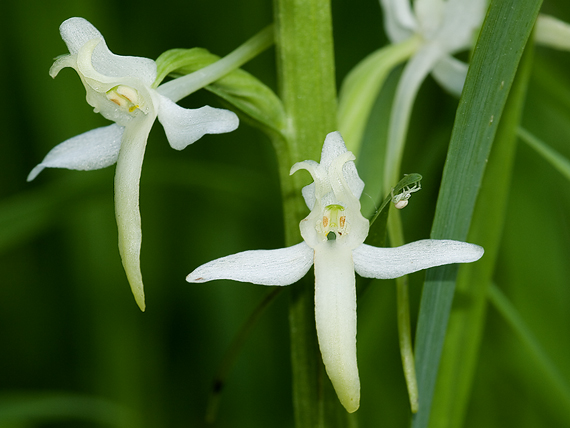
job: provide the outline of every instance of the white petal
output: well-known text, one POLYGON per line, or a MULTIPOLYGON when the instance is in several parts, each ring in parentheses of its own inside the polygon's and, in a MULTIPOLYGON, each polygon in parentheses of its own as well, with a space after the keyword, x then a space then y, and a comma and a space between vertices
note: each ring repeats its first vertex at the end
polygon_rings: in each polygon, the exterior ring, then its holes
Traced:
POLYGON ((290 170, 290 175, 302 169, 307 170, 311 175, 314 181, 314 182, 302 188, 302 195, 306 204, 310 210, 313 210, 316 202, 317 197, 322 197, 323 195, 331 190, 328 180, 327 170, 317 162, 312 160, 305 160, 307 161, 298 162, 293 165, 290 170), (318 183, 319 188, 315 188, 318 183))
POLYGON ((356 272, 364 277, 383 279, 391 279, 432 267, 448 264, 473 262, 481 258, 484 252, 483 248, 477 245, 453 240, 434 240, 429 239, 413 242, 396 248, 378 248, 364 244, 352 251, 356 272))
POLYGON ((336 245, 336 241, 326 241, 315 249, 315 309, 316 325, 319 345, 326 370, 340 401, 348 412, 352 413, 358 409, 360 396, 360 386, 357 363, 356 350, 356 299, 354 267, 351 252, 347 247, 336 245))
MULTIPOLYGON (((324 163, 328 169, 333 160, 341 154, 347 151, 345 143, 340 133, 338 132, 332 132, 327 135, 324 143, 321 158, 321 163, 324 163)), ((345 180, 353 195, 359 200, 365 185, 359 176, 354 161, 349 161, 343 164, 343 175, 345 180)))
POLYGON ((113 164, 117 161, 117 158, 121 144, 121 139, 124 131, 124 127, 115 124, 105 127, 97 128, 69 139, 53 148, 46 156, 43 161, 32 170, 28 177, 28 181, 33 180, 45 167, 74 169, 77 170, 91 170, 104 168, 113 164))
POLYGON ((444 7, 446 3, 450 1, 444 2, 444 0, 415 0, 414 5, 414 11, 418 24, 418 30, 425 38, 430 39, 433 37, 433 33, 438 30, 441 26, 444 14, 444 7))
POLYGON ((318 163, 328 169, 332 162, 339 156, 347 152, 348 151, 340 133, 337 131, 333 132, 330 132, 326 137, 322 148, 320 162, 318 163))
POLYGON ((139 116, 132 124, 125 128, 116 168, 115 181, 115 212, 118 229, 119 241, 119 251, 126 274, 136 301, 141 310, 145 310, 144 291, 140 266, 140 252, 142 239, 141 222, 139 207, 139 184, 144 154, 149 133, 155 119, 150 116, 139 116))
POLYGON ((236 114, 228 110, 214 108, 207 106, 197 109, 187 109, 183 108, 164 96, 160 95, 160 105, 158 113, 158 118, 164 127, 169 143, 173 149, 181 150, 198 140, 205 134, 216 134, 230 132, 236 129, 239 124, 239 120, 236 114))
POLYGON ((385 31, 393 44, 404 40, 408 38, 416 31, 417 23, 411 9, 409 0, 380 0, 383 11, 385 31))
POLYGON ((294 246, 272 250, 255 250, 242 252, 214 260, 199 267, 189 274, 186 278, 187 282, 200 283, 218 279, 226 279, 263 285, 275 285, 279 286, 290 285, 303 277, 313 264, 313 250, 304 241, 294 246))
POLYGON ((52 78, 55 78, 61 70, 66 67, 70 67, 76 69, 77 67, 77 57, 74 55, 61 55, 55 59, 54 64, 50 67, 49 74, 52 78))
POLYGON ((445 3, 443 21, 439 27, 436 35, 437 41, 447 53, 454 53, 469 48, 474 44, 476 31, 481 27, 487 7, 487 0, 447 0, 445 3))
POLYGON ((539 14, 535 28, 535 42, 548 47, 567 51, 570 50, 570 24, 569 24, 549 15, 539 14))
POLYGON ((439 61, 432 70, 432 75, 437 82, 445 89, 453 95, 459 98, 463 89, 468 68, 469 65, 449 55, 444 55, 439 61))
POLYGON ((86 19, 74 17, 67 20, 62 23, 60 27, 60 32, 63 39, 67 45, 71 54, 77 54, 84 45, 91 40, 96 39, 103 40, 96 46, 91 60, 94 68, 100 73, 109 77, 123 77, 128 76, 135 77, 143 82, 144 85, 149 86, 153 83, 156 77, 156 64, 153 60, 141 57, 125 56, 115 55, 109 50, 101 33, 90 23, 86 19))

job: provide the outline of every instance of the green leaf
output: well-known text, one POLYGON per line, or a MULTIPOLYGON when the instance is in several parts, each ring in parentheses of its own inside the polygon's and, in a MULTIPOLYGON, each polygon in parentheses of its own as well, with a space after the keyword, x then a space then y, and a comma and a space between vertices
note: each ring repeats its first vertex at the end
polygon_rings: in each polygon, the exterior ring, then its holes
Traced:
MULTIPOLYGON (((474 52, 457 113, 442 179, 431 236, 435 239, 466 239, 486 164, 502 113, 523 51, 531 32, 541 4, 541 0, 495 0, 491 4, 474 52)), ((457 265, 433 268, 427 272, 421 301, 416 340, 416 363, 419 391, 419 410, 413 418, 412 424, 413 428, 428 427, 438 368, 454 294, 457 265)))
POLYGON ((520 122, 533 61, 533 49, 527 48, 522 59, 498 128, 473 215, 468 241, 477 243, 485 248, 485 255, 479 262, 462 266, 458 276, 456 290, 438 376, 430 426, 441 428, 462 427, 464 420, 478 359, 480 343, 484 328, 487 303, 487 291, 494 272, 507 210, 507 205, 516 150, 517 130, 520 122))
POLYGON ((153 85, 155 88, 170 74, 176 72, 178 76, 188 74, 205 67, 219 60, 219 57, 210 53, 207 49, 197 47, 189 49, 171 49, 161 54, 156 60, 157 70, 157 76, 153 85))
MULTIPOLYGON (((281 133, 285 126, 285 115, 282 103, 273 91, 251 74, 241 69, 237 69, 204 88, 222 98, 237 109, 255 124, 273 132, 281 133)), ((205 49, 199 48, 191 49, 173 49, 162 54, 157 60, 158 76, 156 82, 160 82, 168 75, 179 77, 193 73, 219 61, 220 57, 211 53, 205 49)))

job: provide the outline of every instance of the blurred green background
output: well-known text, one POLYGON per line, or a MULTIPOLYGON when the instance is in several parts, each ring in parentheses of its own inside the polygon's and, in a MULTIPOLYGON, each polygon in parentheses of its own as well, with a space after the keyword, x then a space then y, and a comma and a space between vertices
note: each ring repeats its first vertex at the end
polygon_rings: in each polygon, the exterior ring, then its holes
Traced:
MULTIPOLYGON (((118 255, 113 203, 113 167, 91 172, 47 169, 32 183, 25 182, 28 173, 56 143, 106 123, 85 101, 85 91, 74 71, 66 68, 54 81, 47 74, 55 56, 68 52, 57 31, 61 21, 73 16, 85 17, 101 31, 113 53, 156 58, 166 49, 202 47, 223 56, 273 21, 271 2, 260 0, 217 0, 171 1, 163 5, 112 1, 4 1, 0 31, 0 71, 4 100, 1 106, 0 189, 0 427, 202 427, 212 380, 225 352, 243 322, 271 289, 227 280, 191 286, 183 278, 200 263, 243 250, 283 247, 281 201, 275 158, 269 139, 245 122, 232 134, 208 136, 181 152, 171 150, 158 122, 150 134, 141 181, 141 211, 143 223, 142 265, 148 310, 141 314, 133 299, 118 255)), ((509 297, 567 382, 570 378, 570 185, 527 145, 519 145, 503 242, 495 276, 496 284, 509 297)), ((466 427, 564 427, 570 425, 570 410, 535 360, 498 313, 490 307, 466 427)), ((293 425, 291 395, 286 292, 280 295, 253 329, 228 377, 215 427, 289 427, 293 425)), ((358 415, 360 426, 407 427, 409 411, 397 340, 394 285, 389 281, 376 281, 358 302, 358 352, 363 398, 358 415)), ((429 77, 417 98, 402 171, 423 174, 422 190, 402 213, 407 241, 428 237, 457 100, 444 93, 429 77)), ((570 55, 538 47, 522 125, 570 159, 570 55)), ((386 43, 380 8, 375 0, 332 1, 338 83, 359 60, 386 43)), ((276 90, 273 48, 243 67, 276 90)), ((203 90, 180 103, 186 107, 224 106, 212 95, 203 90)), ((545 1, 543 10, 570 23, 570 4, 562 0, 545 1)), ((424 273, 411 276, 412 313, 416 313, 424 273)))

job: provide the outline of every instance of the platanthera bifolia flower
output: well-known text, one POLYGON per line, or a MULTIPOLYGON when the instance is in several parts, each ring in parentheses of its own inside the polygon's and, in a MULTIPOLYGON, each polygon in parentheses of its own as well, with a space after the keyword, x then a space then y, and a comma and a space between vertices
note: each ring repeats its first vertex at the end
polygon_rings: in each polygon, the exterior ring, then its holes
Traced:
POLYGON ((62 68, 69 67, 75 69, 85 87, 87 101, 96 111, 115 123, 109 126, 98 128, 76 136, 60 144, 50 151, 41 163, 32 170, 27 181, 33 180, 45 167, 91 170, 103 168, 117 163, 115 178, 115 207, 119 238, 119 249, 126 274, 137 303, 141 310, 145 309, 144 293, 140 264, 140 250, 142 237, 139 207, 139 184, 144 154, 149 133, 157 116, 164 127, 169 143, 174 149, 181 150, 198 140, 205 134, 225 133, 236 129, 239 122, 237 116, 232 112, 207 106, 197 109, 183 109, 172 100, 160 94, 160 88, 152 88, 157 74, 156 62, 147 58, 115 55, 109 50, 101 33, 91 24, 83 18, 70 18, 62 23, 60 29, 61 35, 71 54, 58 57, 50 70, 50 76, 55 77, 62 68))
POLYGON ((462 90, 468 66, 451 55, 471 47, 475 41, 475 34, 482 25, 488 0, 415 0, 412 8, 410 0, 380 0, 384 13, 385 30, 392 43, 397 43, 417 35, 421 36, 422 42, 419 48, 410 61, 402 80, 409 80, 408 85, 412 83, 414 87, 418 86, 430 71, 435 79, 450 92, 459 96, 462 90))
POLYGON ((334 131, 326 137, 319 163, 309 160, 295 164, 290 173, 306 168, 315 181, 303 189, 303 196, 311 212, 300 224, 301 235, 304 241, 292 247, 270 250, 246 251, 218 259, 202 265, 188 275, 187 282, 199 283, 219 279, 227 279, 264 285, 289 285, 303 277, 313 264, 315 275, 315 310, 317 334, 324 364, 340 401, 349 413, 359 408, 360 386, 356 355, 356 302, 355 271, 363 277, 389 279, 398 277, 427 268, 452 263, 464 263, 476 261, 483 255, 483 248, 473 244, 448 240, 422 240, 395 248, 377 248, 363 243, 368 234, 369 222, 361 215, 359 198, 364 187, 355 167, 353 154, 347 150, 340 134, 334 131))

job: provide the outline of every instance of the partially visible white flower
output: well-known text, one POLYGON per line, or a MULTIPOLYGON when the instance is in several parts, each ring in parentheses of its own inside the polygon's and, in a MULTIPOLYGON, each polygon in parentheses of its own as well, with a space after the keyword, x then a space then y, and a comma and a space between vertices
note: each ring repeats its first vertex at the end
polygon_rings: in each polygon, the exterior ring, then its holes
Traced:
POLYGON ((315 277, 315 317, 319 344, 326 370, 341 402, 348 412, 355 412, 359 408, 360 386, 356 355, 356 301, 355 272, 364 277, 386 279, 394 278, 431 267, 453 263, 463 263, 477 261, 483 254, 483 248, 473 244, 448 240, 422 240, 395 248, 376 248, 363 243, 368 234, 369 222, 361 215, 359 199, 364 187, 355 167, 353 154, 347 150, 341 135, 335 131, 326 137, 319 163, 309 160, 295 164, 290 173, 305 169, 312 175, 314 182, 303 189, 303 197, 311 212, 300 224, 301 235, 304 241, 294 246, 275 250, 246 251, 218 259, 202 265, 187 276, 187 282, 199 283, 219 279, 227 279, 264 285, 289 285, 303 277, 314 263, 315 277))
POLYGON ((156 62, 148 58, 115 55, 109 50, 101 33, 91 24, 83 18, 71 18, 61 23, 60 33, 71 54, 58 57, 50 70, 50 76, 55 77, 62 68, 69 67, 75 69, 85 87, 87 101, 95 112, 116 123, 109 126, 95 129, 74 137, 60 144, 50 151, 41 163, 30 172, 28 181, 33 180, 45 167, 91 170, 107 167, 117 162, 115 181, 115 206, 119 235, 119 248, 123 264, 136 301, 141 310, 145 309, 143 285, 140 269, 141 225, 139 206, 139 184, 144 153, 149 132, 156 118, 163 124, 169 143, 174 149, 181 150, 207 134, 223 133, 235 130, 239 122, 237 116, 232 112, 207 106, 197 109, 184 109, 176 104, 176 93, 170 99, 160 94, 160 88, 152 88, 157 74, 156 62))
POLYGON ((457 96, 461 94, 467 73, 468 65, 452 56, 471 47, 475 41, 476 33, 483 23, 488 0, 415 0, 412 7, 411 0, 380 0, 384 13, 385 30, 392 43, 398 43, 410 38, 419 36, 421 41, 416 51, 406 65, 398 84, 391 113, 384 170, 384 190, 389 189, 390 183, 397 181, 404 148, 408 125, 414 101, 423 81, 431 73, 438 83, 451 93, 457 96))
POLYGON ((468 65, 456 59, 452 55, 463 50, 469 49, 475 41, 475 35, 482 24, 488 0, 415 0, 412 8, 409 0, 380 0, 384 13, 385 29, 392 43, 398 43, 419 34, 424 42, 410 62, 415 62, 414 66, 410 66, 421 80, 431 71, 434 77, 444 88, 457 95, 461 93, 468 65))
POLYGON ((535 27, 535 42, 555 49, 570 51, 570 24, 567 23, 549 15, 539 14, 535 27))

